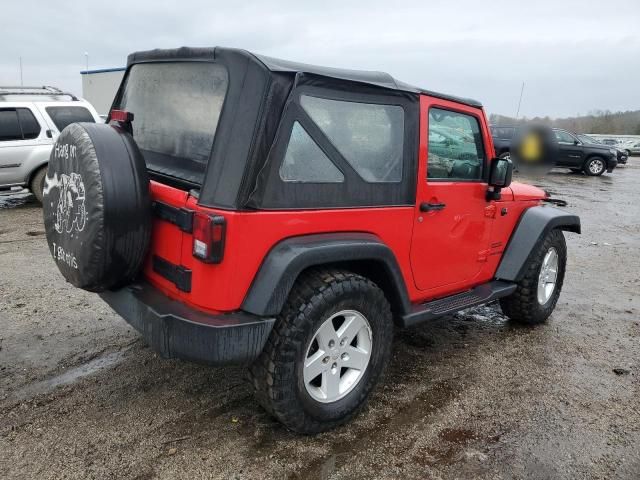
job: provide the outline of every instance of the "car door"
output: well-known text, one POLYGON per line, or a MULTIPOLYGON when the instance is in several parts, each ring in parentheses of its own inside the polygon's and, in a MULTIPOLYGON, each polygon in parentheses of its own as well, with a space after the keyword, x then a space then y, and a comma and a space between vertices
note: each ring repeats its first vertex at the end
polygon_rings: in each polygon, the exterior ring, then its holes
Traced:
POLYGON ((581 142, 574 136, 568 132, 563 130, 554 130, 555 135, 558 143, 559 157, 557 165, 562 166, 574 167, 578 168, 582 166, 583 162, 583 148, 581 142))
POLYGON ((491 143, 482 110, 475 108, 426 96, 421 98, 420 137, 420 161, 414 224, 410 259, 416 287, 434 296, 445 294, 461 289, 478 281, 485 265, 490 239, 491 224, 487 216, 495 206, 486 200, 487 183, 485 179, 487 159, 491 157, 490 149, 491 143))

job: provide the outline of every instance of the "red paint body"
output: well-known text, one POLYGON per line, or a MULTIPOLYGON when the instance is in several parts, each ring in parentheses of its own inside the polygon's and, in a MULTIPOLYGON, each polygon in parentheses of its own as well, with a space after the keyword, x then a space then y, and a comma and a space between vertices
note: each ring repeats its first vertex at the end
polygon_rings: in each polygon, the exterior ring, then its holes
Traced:
POLYGON ((174 206, 224 216, 226 220, 225 254, 221 264, 205 264, 192 256, 193 235, 184 233, 171 223, 155 219, 149 258, 145 268, 145 275, 152 284, 169 296, 197 309, 214 313, 238 310, 264 258, 272 247, 286 238, 309 234, 336 232, 365 232, 377 235, 395 254, 406 284, 410 300, 415 303, 463 291, 492 279, 498 266, 501 256, 518 220, 525 209, 538 203, 545 196, 542 190, 527 185, 515 184, 503 190, 501 201, 486 201, 487 182, 427 182, 428 108, 433 105, 476 115, 482 128, 486 159, 493 157, 493 144, 483 110, 423 95, 420 99, 420 137, 418 177, 415 206, 321 210, 240 212, 203 208, 186 192, 155 182, 151 184, 152 198, 174 206), (170 282, 153 271, 150 260, 152 253, 192 271, 192 289, 190 293, 181 292, 170 282), (445 210, 424 213, 419 210, 420 202, 446 202, 445 210))

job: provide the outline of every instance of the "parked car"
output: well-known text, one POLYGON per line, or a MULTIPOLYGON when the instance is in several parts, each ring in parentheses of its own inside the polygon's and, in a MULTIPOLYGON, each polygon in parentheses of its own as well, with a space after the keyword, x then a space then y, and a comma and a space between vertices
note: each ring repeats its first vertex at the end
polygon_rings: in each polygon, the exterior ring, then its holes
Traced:
POLYGON ((491 126, 491 130, 495 151, 495 155, 500 158, 510 158, 510 152, 511 142, 515 135, 516 127, 506 126, 491 126))
MULTIPOLYGON (((617 155, 617 160, 618 164, 626 164, 628 159, 628 150, 624 150, 618 147, 614 147, 616 151, 617 155)), ((576 134, 579 140, 585 144, 589 144, 602 145, 602 143, 596 139, 587 135, 581 134, 576 134)))
MULTIPOLYGON (((610 173, 617 165, 618 151, 611 147, 595 143, 583 144, 576 135, 565 130, 555 128, 553 129, 558 145, 558 157, 554 166, 569 168, 573 171, 582 171, 589 175, 600 175, 606 171, 610 173)), ((518 127, 508 126, 491 127, 495 149, 495 155, 504 158, 511 159, 511 144, 516 135, 518 127)))
POLYGON ((563 284, 567 252, 563 231, 580 232, 580 218, 550 205, 546 192, 535 187, 511 182, 512 162, 495 158, 485 113, 479 102, 432 92, 398 82, 387 74, 310 66, 225 48, 184 48, 131 54, 107 124, 72 124, 57 138, 47 176, 58 179, 56 187, 45 191, 44 222, 51 253, 64 278, 76 287, 97 293, 163 355, 214 364, 246 363, 258 402, 290 429, 307 434, 326 430, 350 420, 362 407, 390 359, 394 328, 412 326, 498 299, 504 313, 515 322, 531 325, 545 322, 553 312, 563 284), (446 150, 432 142, 445 132, 448 143, 446 150))
POLYGON ((575 134, 562 129, 553 128, 558 143, 559 151, 559 156, 556 166, 569 168, 573 171, 577 172, 582 171, 588 175, 593 176, 601 175, 606 171, 611 173, 617 165, 617 150, 606 145, 602 145, 597 143, 582 143, 575 134))
POLYGON ((633 154, 640 154, 640 142, 635 142, 637 143, 632 143, 628 148, 629 152, 630 150, 630 155, 633 154))
POLYGON ((616 139, 607 138, 599 141, 599 143, 617 148, 618 150, 622 150, 626 155, 627 157, 631 155, 631 150, 622 142, 616 139))
POLYGON ((68 125, 75 122, 99 122, 99 116, 92 106, 87 102, 53 87, 0 87, 0 189, 29 188, 41 203, 47 165, 52 147, 59 133, 68 125))

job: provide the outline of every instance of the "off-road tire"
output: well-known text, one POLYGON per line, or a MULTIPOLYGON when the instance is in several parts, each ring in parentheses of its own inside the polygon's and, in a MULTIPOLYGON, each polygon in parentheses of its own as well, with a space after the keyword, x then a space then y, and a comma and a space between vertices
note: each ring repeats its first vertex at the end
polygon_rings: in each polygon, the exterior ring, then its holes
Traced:
POLYGON ((45 166, 40 168, 33 176, 30 183, 30 190, 40 204, 42 204, 43 200, 43 192, 45 179, 47 172, 47 166, 45 166))
POLYGON ((606 170, 606 161, 601 157, 597 156, 593 156, 588 159, 585 163, 583 169, 586 175, 591 176, 599 176, 603 174, 606 170), (593 162, 601 162, 602 168, 597 171, 592 172, 590 166, 593 162))
POLYGON ((565 273, 567 253, 566 244, 562 231, 554 229, 547 234, 542 241, 537 244, 527 260, 526 271, 515 292, 507 297, 501 299, 500 303, 503 313, 513 321, 522 324, 532 325, 544 323, 554 310, 561 291, 565 273), (553 294, 544 305, 540 304, 537 297, 538 278, 544 257, 551 248, 555 248, 558 255, 558 269, 555 288, 553 294))
POLYGON ((261 354, 249 368, 249 378, 255 390, 255 396, 264 409, 293 431, 304 434, 314 434, 334 428, 349 421, 362 409, 370 393, 377 383, 389 359, 392 345, 393 325, 390 306, 381 289, 367 278, 344 270, 315 269, 306 272, 297 280, 261 354), (372 333, 372 348, 370 360, 363 376, 354 388, 344 397, 332 403, 321 403, 313 399, 305 389, 302 368, 307 348, 319 326, 333 314, 346 309, 355 310, 363 314, 369 323, 372 333))

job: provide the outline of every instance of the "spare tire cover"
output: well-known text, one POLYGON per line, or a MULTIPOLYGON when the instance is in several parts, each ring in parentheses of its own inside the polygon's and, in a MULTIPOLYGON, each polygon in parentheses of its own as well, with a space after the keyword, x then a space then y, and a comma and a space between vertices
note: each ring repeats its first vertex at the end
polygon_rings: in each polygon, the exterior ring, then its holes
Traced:
POLYGON ((87 290, 97 292, 123 285, 133 280, 141 268, 149 245, 152 219, 148 177, 143 157, 130 134, 116 126, 91 123, 73 123, 63 130, 52 148, 44 190, 43 207, 44 221, 47 239, 53 257, 64 278, 75 286, 87 290))

